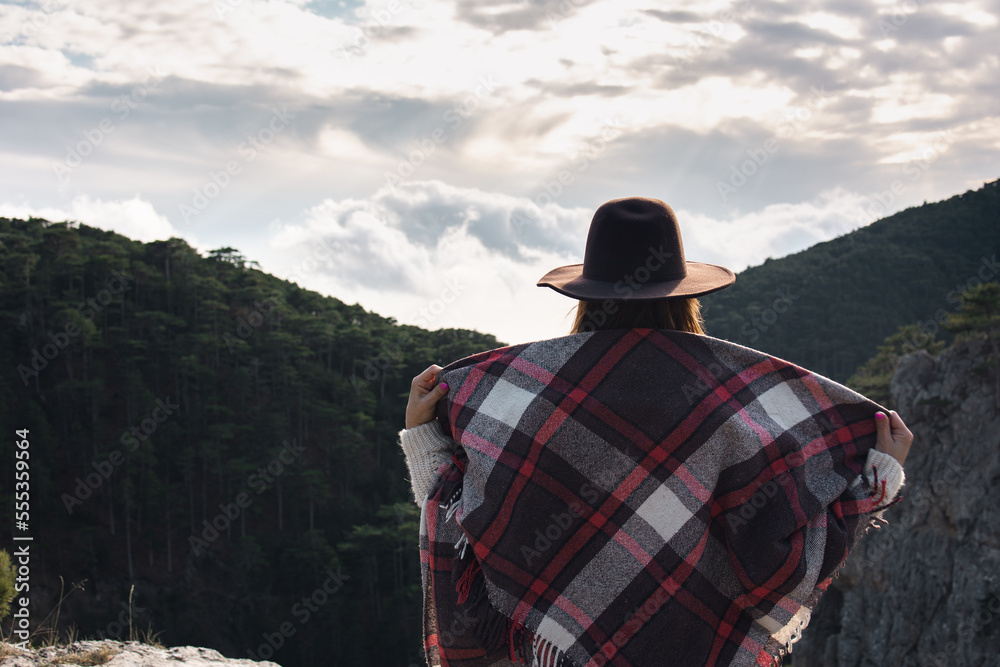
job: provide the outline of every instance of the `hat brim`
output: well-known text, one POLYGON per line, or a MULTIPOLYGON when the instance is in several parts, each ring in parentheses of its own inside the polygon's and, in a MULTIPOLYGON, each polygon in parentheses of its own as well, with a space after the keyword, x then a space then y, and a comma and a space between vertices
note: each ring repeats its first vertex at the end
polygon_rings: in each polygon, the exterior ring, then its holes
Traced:
POLYGON ((686 277, 671 281, 655 282, 651 281, 643 282, 631 275, 614 282, 594 280, 583 277, 583 263, 558 267, 548 272, 538 281, 537 286, 550 288, 566 296, 582 300, 646 300, 676 297, 696 297, 720 290, 735 283, 735 274, 727 268, 712 264, 686 261, 686 277))

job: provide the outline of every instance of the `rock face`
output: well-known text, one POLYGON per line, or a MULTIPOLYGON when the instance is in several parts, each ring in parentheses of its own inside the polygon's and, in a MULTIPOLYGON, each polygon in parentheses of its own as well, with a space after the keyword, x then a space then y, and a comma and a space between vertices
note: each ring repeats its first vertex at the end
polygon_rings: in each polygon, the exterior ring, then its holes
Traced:
POLYGON ((1000 667, 1000 417, 996 407, 995 364, 985 364, 990 350, 985 340, 974 340, 951 347, 934 358, 924 351, 903 358, 891 382, 891 398, 916 439, 905 464, 906 481, 899 503, 885 512, 886 525, 869 531, 820 602, 801 641, 793 647, 793 667, 927 666, 1000 667))
POLYGON ((215 650, 187 646, 170 648, 160 648, 136 642, 104 641, 83 641, 60 647, 51 647, 32 650, 21 650, 8 645, 3 645, 0 663, 5 667, 42 667, 48 665, 104 665, 108 667, 178 667, 182 665, 193 667, 281 667, 274 662, 256 662, 246 659, 227 659, 215 650))

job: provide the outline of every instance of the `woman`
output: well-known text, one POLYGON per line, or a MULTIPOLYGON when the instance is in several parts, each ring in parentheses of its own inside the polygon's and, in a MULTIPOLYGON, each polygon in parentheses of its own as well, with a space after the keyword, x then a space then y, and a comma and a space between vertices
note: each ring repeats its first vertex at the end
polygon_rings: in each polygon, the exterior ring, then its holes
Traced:
POLYGON ((703 335, 697 297, 731 285, 736 277, 722 266, 686 261, 673 210, 659 199, 625 198, 602 204, 592 220, 583 264, 554 268, 538 283, 580 300, 571 336, 487 351, 442 368, 434 364, 413 379, 402 437, 416 502, 422 506, 421 549, 425 596, 425 641, 429 665, 539 664, 544 665, 659 665, 670 655, 673 664, 753 665, 775 660, 796 639, 829 581, 861 534, 890 504, 903 482, 902 466, 913 438, 901 419, 840 385, 768 355, 703 335))

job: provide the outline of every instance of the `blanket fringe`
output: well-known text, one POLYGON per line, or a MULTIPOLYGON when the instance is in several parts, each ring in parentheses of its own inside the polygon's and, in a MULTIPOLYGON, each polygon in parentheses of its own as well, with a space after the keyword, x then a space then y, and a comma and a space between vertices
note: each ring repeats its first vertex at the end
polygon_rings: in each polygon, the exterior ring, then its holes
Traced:
POLYGON ((481 568, 477 559, 473 558, 471 564, 465 567, 465 571, 461 575, 457 583, 456 590, 458 594, 457 600, 459 604, 465 604, 468 600, 472 584, 477 575, 481 572, 481 568))
MULTIPOLYGON (((485 577, 480 564, 469 544, 467 534, 463 532, 455 545, 455 555, 452 561, 451 581, 457 594, 457 601, 472 618, 478 620, 475 631, 476 640, 489 656, 503 652, 509 660, 534 667, 575 667, 557 646, 496 610, 489 600, 485 577)), ((450 521, 456 514, 462 499, 463 485, 459 482, 440 506, 445 512, 445 520, 450 521)))
POLYGON ((533 645, 533 650, 534 658, 533 667, 573 667, 572 664, 560 649, 547 640, 535 635, 533 645))
POLYGON ((489 599, 485 578, 481 566, 472 549, 466 549, 467 541, 453 559, 451 578, 458 596, 458 602, 470 616, 478 621, 475 630, 476 642, 490 655, 503 654, 511 661, 539 667, 574 667, 564 653, 556 646, 495 609, 489 599))

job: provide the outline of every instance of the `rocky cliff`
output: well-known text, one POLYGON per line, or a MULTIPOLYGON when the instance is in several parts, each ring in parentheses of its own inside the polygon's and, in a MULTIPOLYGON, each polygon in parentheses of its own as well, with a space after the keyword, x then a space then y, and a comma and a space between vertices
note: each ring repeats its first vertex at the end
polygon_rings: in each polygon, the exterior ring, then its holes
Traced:
POLYGON ((22 650, 8 644, 0 644, 0 663, 5 667, 49 667, 63 665, 122 667, 224 667, 280 667, 274 662, 256 662, 245 659, 227 659, 214 650, 187 646, 183 647, 162 648, 136 642, 125 642, 109 640, 76 642, 67 646, 41 648, 32 650, 22 650))
POLYGON ((986 364, 989 348, 985 339, 958 344, 933 357, 925 352, 903 357, 891 382, 891 392, 896 408, 916 437, 905 466, 906 482, 900 503, 886 511, 887 525, 869 532, 818 605, 810 624, 792 654, 793 667, 927 666, 1000 667, 1000 419, 993 373, 998 372, 995 361, 986 364))

